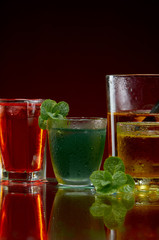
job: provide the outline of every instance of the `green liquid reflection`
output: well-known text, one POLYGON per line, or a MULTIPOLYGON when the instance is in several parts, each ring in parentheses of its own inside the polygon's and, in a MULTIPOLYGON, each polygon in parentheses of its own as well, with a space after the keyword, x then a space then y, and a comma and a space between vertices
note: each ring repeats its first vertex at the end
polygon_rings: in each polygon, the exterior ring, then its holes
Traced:
POLYGON ((129 240, 155 240, 159 239, 159 194, 154 192, 148 193, 141 192, 133 194, 124 194, 109 196, 96 195, 92 189, 79 190, 75 189, 59 189, 56 194, 51 213, 48 231, 48 239, 51 240, 129 240))
POLYGON ((90 206, 94 203, 95 199, 94 195, 91 190, 87 190, 83 191, 78 190, 59 189, 57 193, 53 204, 48 232, 48 239, 61 240, 105 240, 105 233, 103 220, 100 218, 95 218, 90 212, 90 206))

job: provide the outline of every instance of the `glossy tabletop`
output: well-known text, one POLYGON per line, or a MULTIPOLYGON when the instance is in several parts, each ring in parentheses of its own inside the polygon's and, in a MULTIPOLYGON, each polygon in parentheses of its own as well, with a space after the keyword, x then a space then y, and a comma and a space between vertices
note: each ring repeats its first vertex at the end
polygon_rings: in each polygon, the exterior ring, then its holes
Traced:
POLYGON ((20 184, 0 185, 1 190, 0 201, 0 240, 48 240, 46 239, 58 240, 139 240, 137 239, 146 240, 159 239, 159 195, 156 193, 139 193, 135 195, 125 195, 106 197, 96 195, 93 188, 88 189, 64 189, 58 188, 55 181, 53 181, 40 184, 28 185, 20 184))

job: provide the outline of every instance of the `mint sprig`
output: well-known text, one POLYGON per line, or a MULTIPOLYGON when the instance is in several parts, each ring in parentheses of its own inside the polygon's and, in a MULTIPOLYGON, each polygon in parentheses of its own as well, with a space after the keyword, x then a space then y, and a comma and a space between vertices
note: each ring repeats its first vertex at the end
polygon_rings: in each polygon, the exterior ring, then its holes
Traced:
POLYGON ((61 101, 57 103, 56 101, 49 99, 46 100, 42 102, 41 107, 39 119, 38 121, 39 125, 40 128, 45 130, 46 129, 48 120, 52 119, 53 120, 64 119, 67 115, 69 111, 69 106, 67 102, 61 101))
POLYGON ((125 173, 125 167, 123 161, 118 157, 110 157, 106 159, 104 165, 104 170, 101 170, 95 171, 91 174, 90 179, 95 188, 97 193, 104 194, 123 193, 121 192, 126 193, 133 192, 135 187, 135 183, 132 177, 129 175, 125 173))
POLYGON ((91 214, 95 217, 103 217, 104 223, 107 228, 112 229, 117 229, 121 228, 124 223, 125 218, 128 211, 134 206, 135 202, 135 198, 133 194, 123 194, 119 197, 121 198, 114 196, 106 196, 100 195, 96 196, 95 201, 90 208, 90 210, 91 214))

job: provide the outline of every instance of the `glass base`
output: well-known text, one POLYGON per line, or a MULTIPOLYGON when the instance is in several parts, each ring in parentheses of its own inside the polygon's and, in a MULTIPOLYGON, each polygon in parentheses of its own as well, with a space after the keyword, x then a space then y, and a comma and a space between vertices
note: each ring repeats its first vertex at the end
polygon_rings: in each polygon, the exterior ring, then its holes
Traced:
POLYGON ((72 180, 64 179, 66 180, 62 182, 58 182, 58 187, 61 188, 94 188, 93 184, 89 181, 91 180, 85 179, 87 180, 72 180))
POLYGON ((70 185, 58 183, 58 188, 69 188, 82 189, 91 188, 91 189, 95 187, 91 184, 85 185, 70 185))
POLYGON ((155 179, 147 178, 134 178, 135 184, 137 191, 158 191, 159 193, 159 178, 153 178, 155 179))
POLYGON ((10 172, 3 170, 2 173, 1 182, 7 182, 5 181, 20 183, 31 183, 39 181, 39 182, 46 181, 46 179, 43 175, 43 172, 41 171, 37 171, 28 173, 26 172, 22 173, 16 172, 18 173, 14 172, 10 172))

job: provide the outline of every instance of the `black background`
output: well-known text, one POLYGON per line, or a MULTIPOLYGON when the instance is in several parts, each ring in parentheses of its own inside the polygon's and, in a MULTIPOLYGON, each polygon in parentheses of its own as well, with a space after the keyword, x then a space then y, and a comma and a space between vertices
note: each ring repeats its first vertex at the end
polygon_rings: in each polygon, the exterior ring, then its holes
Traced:
POLYGON ((8 1, 1 0, 0 5, 0 98, 49 98, 59 101, 63 100, 68 102, 70 106, 70 116, 101 116, 106 117, 107 110, 106 103, 105 75, 110 74, 143 73, 159 73, 159 15, 157 1, 107 1, 104 4, 99 1, 81 4, 83 3, 77 1, 73 4, 67 1, 64 4, 59 1, 59 6, 52 1, 8 1))
POLYGON ((70 105, 70 116, 106 116, 106 101, 105 78, 105 74, 134 73, 159 73, 158 69, 159 49, 159 17, 157 1, 145 2, 147 1, 114 1, 103 4, 98 2, 87 5, 76 2, 76 6, 68 3, 58 6, 48 1, 1 1, 0 8, 0 97, 11 98, 50 98, 58 101, 63 100, 67 101, 70 105))

